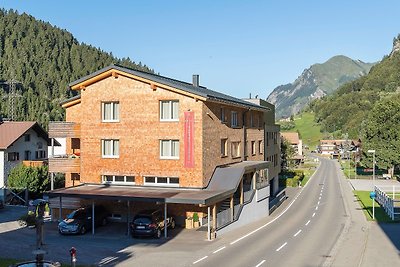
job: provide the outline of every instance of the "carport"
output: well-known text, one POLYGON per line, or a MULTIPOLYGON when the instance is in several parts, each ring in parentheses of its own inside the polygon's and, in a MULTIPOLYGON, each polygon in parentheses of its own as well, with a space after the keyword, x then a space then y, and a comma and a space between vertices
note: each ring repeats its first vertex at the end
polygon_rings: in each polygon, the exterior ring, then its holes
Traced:
MULTIPOLYGON (((201 207, 207 207, 207 239, 211 240, 213 230, 214 235, 217 228, 217 203, 230 198, 230 205, 233 210, 233 195, 239 187, 240 188, 241 200, 241 205, 243 202, 243 175, 247 172, 263 169, 267 169, 270 163, 265 161, 246 161, 226 166, 217 167, 207 187, 205 188, 187 188, 181 187, 177 188, 165 187, 133 186, 110 184, 83 184, 67 188, 53 190, 45 193, 50 198, 54 198, 59 197, 60 221, 62 212, 62 201, 63 197, 70 197, 91 200, 92 208, 92 234, 95 234, 94 219, 94 206, 96 200, 111 200, 126 201, 128 209, 128 224, 127 222, 128 235, 130 235, 130 229, 129 225, 130 219, 130 208, 132 202, 150 202, 160 204, 164 204, 164 224, 167 225, 167 210, 168 204, 186 204, 197 205, 201 207)), ((164 227, 164 236, 168 237, 167 227, 164 227)), ((233 212, 231 216, 233 222, 233 212)))
MULTIPOLYGON (((210 206, 213 206, 213 213, 216 213, 216 203, 217 203, 231 194, 228 190, 209 190, 182 188, 153 188, 137 186, 130 186, 103 184, 82 184, 77 186, 53 190, 45 193, 50 198, 59 198, 59 220, 62 220, 63 197, 70 197, 91 200, 92 208, 92 234, 96 233, 94 224, 95 220, 94 208, 96 200, 113 200, 126 201, 128 209, 128 235, 130 235, 130 229, 129 225, 130 219, 130 209, 132 202, 151 202, 160 204, 164 204, 164 222, 166 226, 168 204, 187 204, 198 205, 203 207, 208 206, 208 232, 207 236, 211 237, 210 221, 211 213, 210 206)), ((168 236, 167 227, 164 227, 164 237, 168 236)), ((215 229, 214 223, 213 219, 213 229, 215 229)))

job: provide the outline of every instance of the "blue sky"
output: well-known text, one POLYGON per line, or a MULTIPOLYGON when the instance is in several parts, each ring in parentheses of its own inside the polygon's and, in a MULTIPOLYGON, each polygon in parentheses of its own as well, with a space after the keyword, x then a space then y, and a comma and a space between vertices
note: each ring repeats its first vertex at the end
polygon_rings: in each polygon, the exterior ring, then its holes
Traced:
POLYGON ((367 62, 373 62, 381 60, 383 56, 390 53, 393 38, 400 33, 400 21, 399 17, 400 1, 396 0, 378 1, 374 0, 296 1, 238 1, 234 0, 226 1, 172 1, 136 1, 130 0, 109 1, 101 0, 37 1, 1 0, 0 7, 25 12, 39 19, 71 32, 78 41, 93 45, 118 57, 129 57, 137 62, 141 61, 162 75, 181 80, 191 82, 192 74, 200 74, 200 84, 214 90, 242 98, 253 94, 265 99, 276 86, 294 81, 304 69, 315 63, 321 63, 336 55, 344 55, 367 62))

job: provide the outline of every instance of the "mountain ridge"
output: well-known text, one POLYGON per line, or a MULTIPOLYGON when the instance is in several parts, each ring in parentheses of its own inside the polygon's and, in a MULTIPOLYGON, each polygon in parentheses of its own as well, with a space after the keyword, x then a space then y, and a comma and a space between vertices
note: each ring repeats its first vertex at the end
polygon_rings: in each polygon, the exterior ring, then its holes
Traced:
POLYGON ((330 95, 338 88, 345 83, 356 79, 367 74, 371 67, 376 63, 366 63, 360 60, 354 60, 343 55, 339 55, 332 57, 323 63, 316 63, 305 69, 299 77, 294 82, 278 86, 271 93, 266 100, 276 106, 276 118, 288 117, 298 113, 314 99, 318 99, 326 95, 330 95))

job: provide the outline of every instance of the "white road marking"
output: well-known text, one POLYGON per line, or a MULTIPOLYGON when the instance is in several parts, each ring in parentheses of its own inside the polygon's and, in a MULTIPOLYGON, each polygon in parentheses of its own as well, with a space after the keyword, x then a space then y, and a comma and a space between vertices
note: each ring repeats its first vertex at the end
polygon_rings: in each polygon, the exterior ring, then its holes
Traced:
POLYGON ((321 196, 320 195, 319 200, 321 200, 321 196))
POLYGON ((305 225, 307 226, 310 222, 310 221, 309 219, 305 225))
POLYGON ((317 205, 321 204, 320 203, 320 202, 319 200, 317 205))
POLYGON ((279 247, 276 251, 278 252, 279 251, 288 244, 287 243, 286 241, 284 244, 279 247))
POLYGON ((276 217, 272 220, 256 229, 241 237, 231 242, 230 245, 232 245, 249 236, 255 233, 264 228, 270 224, 274 222, 286 213, 287 211, 294 203, 301 194, 305 188, 309 186, 311 180, 316 174, 318 170, 313 173, 309 180, 304 187, 303 186, 301 190, 299 193, 291 203, 276 217))
POLYGON ((295 237, 303 231, 301 230, 300 230, 294 234, 294 238, 295 237))
POLYGON ((322 196, 322 193, 320 193, 320 196, 322 196))
POLYGON ((217 253, 222 250, 226 248, 226 246, 224 246, 220 248, 213 252, 213 254, 217 253))
POLYGON ((313 217, 314 217, 316 213, 314 212, 312 216, 313 217))
POLYGON ((315 210, 318 210, 318 206, 316 206, 315 210))
POLYGON ((260 263, 255 266, 256 267, 258 267, 262 265, 266 260, 262 260, 260 263))
POLYGON ((195 264, 209 257, 207 256, 205 256, 203 257, 198 260, 192 263, 195 264))

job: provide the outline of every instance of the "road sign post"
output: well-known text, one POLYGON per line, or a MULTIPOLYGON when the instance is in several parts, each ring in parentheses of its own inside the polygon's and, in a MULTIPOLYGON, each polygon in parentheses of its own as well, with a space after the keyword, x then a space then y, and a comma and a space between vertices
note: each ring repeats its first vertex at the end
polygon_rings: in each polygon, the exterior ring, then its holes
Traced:
POLYGON ((375 191, 371 191, 370 193, 370 197, 372 200, 372 207, 373 211, 372 212, 372 217, 374 221, 375 219, 375 204, 374 206, 376 195, 375 191))

